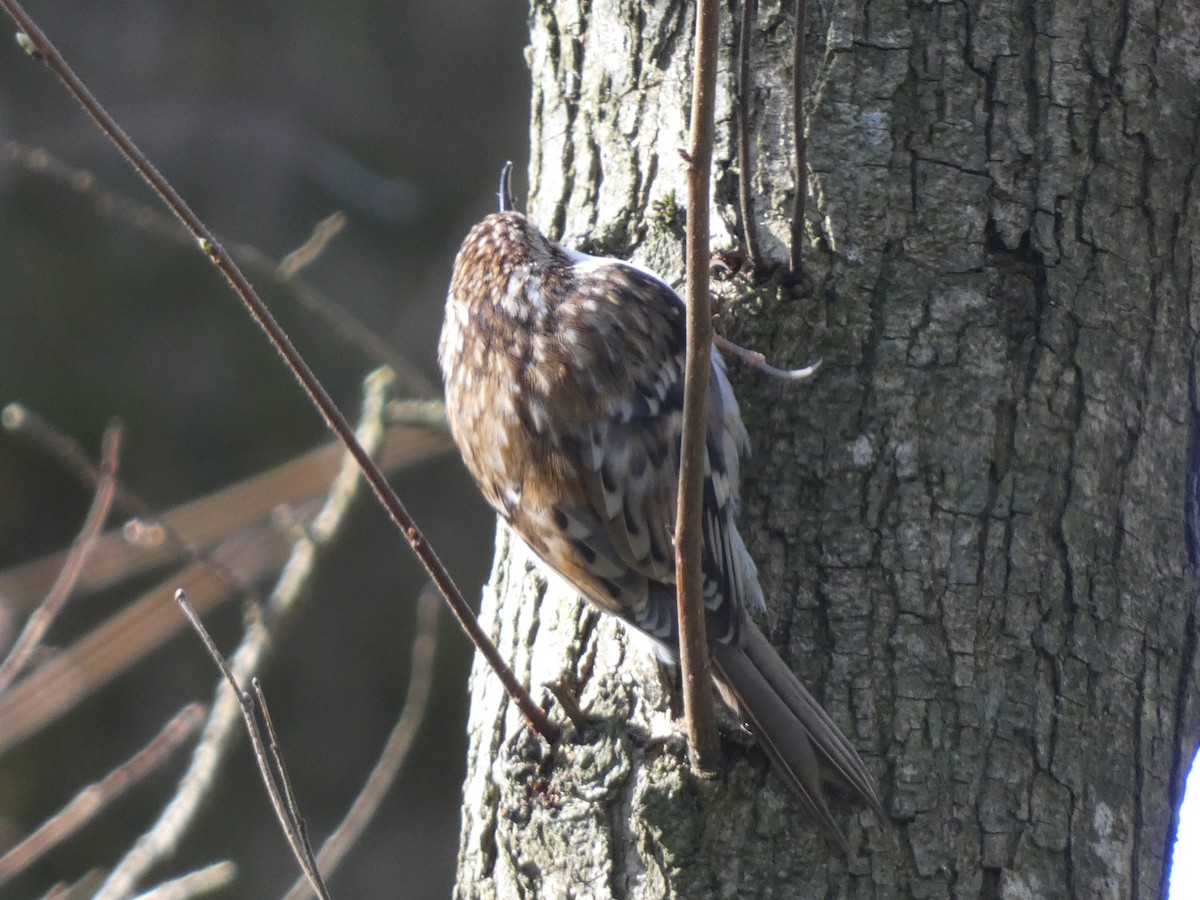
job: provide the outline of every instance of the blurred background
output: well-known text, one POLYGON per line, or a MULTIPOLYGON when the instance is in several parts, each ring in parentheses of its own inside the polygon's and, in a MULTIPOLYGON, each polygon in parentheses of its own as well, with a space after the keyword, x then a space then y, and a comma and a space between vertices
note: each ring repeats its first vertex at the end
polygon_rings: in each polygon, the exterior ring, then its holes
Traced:
MULTIPOLYGON (((185 3, 180 0, 30 0, 28 9, 95 93, 222 240, 244 242, 276 260, 305 240, 318 220, 341 209, 349 224, 304 276, 437 382, 436 343, 452 256, 469 225, 493 207, 496 175, 505 158, 516 162, 518 198, 524 195, 529 85, 524 60, 526 7, 500 0, 304 3, 185 3)), ((323 425, 213 268, 195 250, 101 213, 95 200, 6 157, 0 164, 0 404, 20 400, 95 451, 107 420, 118 415, 125 426, 120 477, 158 510, 197 497, 292 457, 327 439, 323 425)), ((404 700, 416 597, 425 582, 414 559, 372 500, 362 497, 334 546, 324 552, 306 598, 282 630, 262 676, 299 800, 315 840, 324 836, 356 794, 404 700)), ((0 850, 142 746, 184 701, 211 699, 217 675, 195 636, 188 631, 48 728, 0 757, 0 850)), ((468 646, 447 615, 442 618, 432 707, 408 763, 379 816, 330 885, 338 897, 448 897, 453 878, 465 740, 468 646)), ((244 736, 184 847, 161 878, 216 859, 234 859, 241 873, 227 897, 279 896, 297 872, 258 780, 244 736)), ((44 149, 125 195, 156 203, 55 80, 6 36, 0 47, 0 139, 44 149)), ((22 439, 0 432, 0 570, 63 547, 75 536, 91 498, 75 479, 22 439)), ((455 457, 445 454, 395 476, 399 492, 474 604, 490 562, 493 522, 455 457)), ((187 751, 1 894, 38 897, 53 883, 114 862, 153 820, 187 761, 187 751)), ((297 307, 289 292, 252 278, 347 415, 357 416, 361 380, 375 363, 297 307)), ((77 600, 49 634, 49 645, 65 646, 157 578, 77 600)), ((231 653, 241 632, 240 603, 231 603, 210 622, 221 648, 231 653)))

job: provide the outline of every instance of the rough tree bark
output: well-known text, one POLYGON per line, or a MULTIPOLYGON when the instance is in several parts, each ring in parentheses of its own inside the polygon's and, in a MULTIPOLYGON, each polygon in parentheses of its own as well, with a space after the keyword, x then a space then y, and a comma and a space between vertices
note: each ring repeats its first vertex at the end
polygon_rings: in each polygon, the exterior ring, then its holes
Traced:
MULTIPOLYGON (((1200 18, 1189 4, 1086 4, 1078 0, 866 5, 852 0, 808 8, 808 297, 734 278, 719 328, 784 365, 826 360, 812 386, 791 388, 731 364, 756 453, 745 466, 743 532, 764 578, 770 633, 875 771, 891 821, 852 808, 840 813, 858 858, 840 859, 805 819, 757 752, 728 741, 725 778, 697 784, 670 729, 670 679, 616 628, 542 581, 503 531, 483 610, 501 648, 535 687, 565 674, 597 722, 553 749, 529 737, 491 676, 475 670, 458 892, 463 897, 1162 897, 1178 800, 1198 735, 1196 626, 1186 524, 1196 413, 1197 164, 1200 160, 1200 18)), ((680 276, 682 169, 693 22, 690 4, 534 0, 531 16, 533 107, 530 215, 555 237, 680 276)), ((754 81, 750 110, 755 214, 766 256, 784 262, 791 204, 792 3, 762 2, 752 36, 754 81)), ((734 141, 734 9, 725 10, 713 247, 738 247, 734 141)))

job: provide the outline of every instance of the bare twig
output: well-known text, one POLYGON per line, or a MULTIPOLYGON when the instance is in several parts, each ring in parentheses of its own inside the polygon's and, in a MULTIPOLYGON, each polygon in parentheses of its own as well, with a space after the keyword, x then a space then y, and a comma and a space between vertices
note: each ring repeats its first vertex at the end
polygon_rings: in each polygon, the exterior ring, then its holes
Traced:
POLYGON ((448 436, 450 432, 443 401, 417 400, 407 400, 393 400, 388 403, 386 411, 387 422, 394 425, 410 425, 422 427, 448 436))
MULTIPOLYGON (((210 715, 187 772, 182 776, 173 798, 165 806, 151 829, 141 836, 126 856, 116 865, 97 896, 97 900, 114 900, 128 896, 141 878, 154 864, 174 851, 209 790, 234 734, 242 708, 238 700, 219 685, 212 702, 210 715)), ((329 540, 353 497, 360 480, 347 474, 359 471, 352 455, 343 453, 343 464, 322 509, 314 518, 314 525, 301 534, 261 614, 251 619, 242 641, 228 664, 239 684, 253 675, 270 645, 271 627, 293 607, 311 571, 317 544, 329 540)), ((376 449, 383 436, 382 414, 389 377, 386 369, 367 377, 359 439, 364 447, 376 449)))
POLYGON ((337 211, 318 222, 309 238, 299 247, 289 253, 279 262, 277 269, 280 276, 286 280, 293 279, 304 268, 316 261, 328 246, 332 239, 344 229, 347 223, 347 216, 343 211, 337 211))
POLYGON ((23 630, 6 657, 0 664, 0 695, 28 662, 52 623, 72 594, 88 555, 92 550, 110 510, 115 489, 115 478, 121 431, 114 424, 106 430, 103 439, 101 476, 82 530, 73 545, 58 577, 45 599, 29 618, 23 630))
POLYGON ((282 803, 276 807, 281 823, 290 823, 293 830, 292 834, 298 843, 297 857, 319 895, 325 888, 308 834, 307 824, 301 813, 287 769, 281 746, 259 677, 251 677, 254 705, 266 728, 268 757, 260 760, 260 771, 265 783, 269 782, 276 786, 273 791, 269 788, 273 801, 282 803))
POLYGON ((150 890, 136 896, 133 900, 186 900, 216 891, 229 885, 237 873, 237 866, 231 861, 226 860, 212 864, 161 884, 150 890))
POLYGON ((550 742, 557 738, 559 731, 520 683, 482 628, 451 576, 383 474, 354 436, 351 426, 234 261, 210 231, 96 99, 17 0, 0 1, 22 31, 31 54, 45 62, 92 119, 185 226, 203 252, 220 271, 317 408, 330 429, 338 436, 360 467, 364 477, 451 608, 460 625, 497 676, 531 728, 550 742))
POLYGON ((100 780, 82 789, 68 804, 0 858, 0 885, 2 885, 80 829, 113 801, 165 763, 173 752, 197 730, 205 715, 205 709, 201 704, 192 703, 187 705, 168 722, 155 738, 132 757, 100 780))
POLYGON ((803 247, 805 240, 805 220, 808 179, 806 157, 806 127, 804 105, 804 79, 806 12, 806 0, 796 0, 795 35, 793 58, 793 141, 795 148, 794 188, 795 196, 790 239, 790 266, 793 273, 800 276, 803 272, 803 247))
MULTIPOLYGON (((0 412, 0 423, 7 431, 26 438, 44 450, 89 490, 95 492, 103 475, 78 442, 66 435, 32 410, 20 403, 13 402, 6 405, 0 412)), ((135 515, 144 515, 142 507, 120 484, 114 484, 113 506, 120 512, 135 515)))
MULTIPOLYGON (((196 605, 204 614, 234 595, 226 578, 217 575, 210 564, 200 563, 185 568, 123 608, 13 686, 8 692, 0 696, 0 754, 25 740, 174 636, 183 626, 183 621, 169 603, 175 588, 183 585, 196 599, 196 605)), ((261 525, 230 539, 213 551, 213 558, 227 571, 247 582, 268 577, 285 563, 292 543, 274 527, 261 525)), ((313 515, 315 501, 300 510, 306 516, 313 515)))
POLYGON ((781 380, 797 382, 807 380, 820 368, 823 361, 819 359, 805 367, 789 370, 780 369, 768 363, 764 354, 744 348, 718 334, 714 334, 713 343, 720 351, 732 354, 746 364, 764 373, 781 380))
POLYGON ((688 174, 688 215, 686 239, 686 278, 687 334, 683 427, 675 547, 681 673, 691 765, 700 773, 714 772, 717 767, 717 733, 711 686, 702 583, 703 508, 707 418, 712 330, 709 284, 709 208, 717 50, 719 35, 717 0, 699 0, 696 12, 695 59, 688 174))
MULTIPOLYGON (((164 539, 177 549, 191 562, 207 561, 234 588, 252 595, 252 585, 248 582, 238 582, 232 572, 223 569, 215 559, 196 546, 167 522, 159 520, 154 510, 117 480, 114 484, 114 506, 123 514, 138 517, 125 525, 121 532, 131 542, 158 544, 164 539)), ((7 430, 26 437, 46 450, 83 483, 94 490, 101 480, 102 473, 91 461, 78 442, 20 403, 9 403, 0 413, 0 421, 7 430)))
MULTIPOLYGON (((317 856, 317 864, 326 875, 331 875, 371 821, 407 757, 425 714, 431 690, 434 657, 436 652, 438 600, 436 592, 428 588, 418 599, 416 636, 413 642, 409 686, 402 711, 387 740, 376 764, 343 820, 326 840, 317 856)), ((311 896, 310 884, 301 878, 292 887, 283 900, 302 900, 311 896)))
POLYGON ((581 706, 575 689, 563 679, 559 678, 546 684, 547 689, 552 693, 573 725, 579 730, 590 724, 588 718, 581 706))
MULTIPOLYGON (((321 502, 310 495, 328 490, 346 453, 336 442, 331 444, 219 493, 168 512, 161 517, 197 543, 208 544, 223 536, 221 544, 207 551, 216 566, 229 576, 218 576, 209 562, 194 563, 146 592, 0 696, 0 753, 18 744, 176 634, 185 623, 169 603, 176 587, 183 587, 202 616, 233 596, 229 582, 256 583, 281 569, 291 549, 291 541, 275 525, 250 522, 250 518, 266 519, 281 503, 289 506, 292 517, 308 526, 321 502)), ((120 533, 101 539, 89 560, 77 592, 103 586, 167 560, 167 556, 148 547, 130 547, 120 533)), ((448 446, 448 439, 423 429, 390 427, 378 455, 389 472, 425 459, 448 446)), ((46 589, 65 557, 61 554, 0 574, 0 597, 14 609, 23 608, 27 599, 46 589)))
MULTIPOLYGON (((342 227, 339 212, 317 224, 314 234, 301 248, 277 262, 253 246, 219 238, 232 257, 256 275, 269 278, 288 289, 303 310, 321 319, 330 326, 330 333, 356 347, 377 365, 386 364, 395 371, 405 391, 419 397, 434 398, 440 393, 434 384, 405 357, 345 309, 298 276, 300 270, 289 262, 298 252, 304 265, 310 264, 336 231, 331 226, 342 227)), ((30 147, 13 140, 0 140, 0 162, 11 161, 20 164, 28 171, 50 179, 92 199, 99 214, 112 216, 146 233, 187 245, 194 245, 191 236, 179 222, 155 208, 114 191, 88 171, 72 167, 41 148, 30 147)))
POLYGON ((253 246, 242 244, 228 245, 232 257, 255 269, 266 272, 291 290, 301 309, 325 321, 336 335, 359 348, 378 363, 388 365, 409 394, 432 401, 440 396, 440 390, 405 356, 341 305, 334 302, 312 286, 298 277, 301 269, 310 264, 345 223, 345 214, 335 213, 318 224, 308 242, 288 255, 277 265, 253 246))
POLYGON ((40 900, 91 900, 97 886, 103 881, 103 871, 99 869, 93 869, 72 883, 61 882, 51 887, 40 900))
POLYGON ((742 0, 738 44, 738 69, 736 115, 739 202, 747 261, 752 272, 757 274, 763 262, 758 237, 751 185, 752 167, 749 140, 749 125, 751 86, 750 51, 750 37, 756 12, 757 0, 742 0))
MULTIPOLYGON (((338 442, 330 442, 290 461, 160 515, 156 521, 202 552, 240 530, 264 520, 279 505, 297 506, 328 492, 331 481, 342 467, 346 452, 338 442)), ((165 541, 130 543, 129 525, 103 535, 89 558, 76 588, 81 593, 103 589, 124 579, 180 558, 165 541)), ((65 562, 65 553, 57 553, 0 572, 0 599, 16 611, 33 607, 48 589, 65 562)), ((453 446, 442 428, 440 433, 423 428, 390 427, 378 455, 379 465, 389 472, 424 460, 453 446)), ((194 589, 188 591, 194 599, 198 596, 194 589)), ((181 624, 174 612, 170 618, 181 624)))
POLYGON ((306 830, 297 808, 291 786, 286 774, 263 694, 256 678, 252 678, 253 694, 244 690, 197 614, 188 602, 185 593, 181 590, 176 593, 176 599, 188 620, 205 645, 207 651, 232 689, 239 703, 247 733, 250 738, 261 777, 290 848, 320 900, 328 900, 329 896, 306 838, 306 830), (269 746, 265 743, 256 715, 256 709, 266 723, 270 741, 269 746))

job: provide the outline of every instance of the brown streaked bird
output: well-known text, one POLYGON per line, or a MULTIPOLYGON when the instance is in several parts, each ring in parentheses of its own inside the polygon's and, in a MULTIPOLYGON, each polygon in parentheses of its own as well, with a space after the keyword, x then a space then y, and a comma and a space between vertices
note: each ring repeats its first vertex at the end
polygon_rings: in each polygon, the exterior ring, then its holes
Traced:
MULTIPOLYGON (((676 657, 678 644, 673 537, 681 438, 686 307, 676 293, 656 275, 619 260, 592 257, 554 244, 512 206, 507 165, 501 178, 500 212, 487 217, 470 231, 455 260, 439 348, 450 428, 466 465, 488 502, 547 567, 565 579, 588 601, 654 639, 670 659, 676 657)), ((756 568, 736 528, 740 455, 749 451, 748 438, 721 358, 713 351, 707 429, 702 564, 708 636, 717 685, 764 748, 776 769, 834 842, 848 853, 850 849, 829 808, 823 784, 838 784, 886 819, 872 780, 853 746, 783 661, 748 615, 764 605, 756 568)))

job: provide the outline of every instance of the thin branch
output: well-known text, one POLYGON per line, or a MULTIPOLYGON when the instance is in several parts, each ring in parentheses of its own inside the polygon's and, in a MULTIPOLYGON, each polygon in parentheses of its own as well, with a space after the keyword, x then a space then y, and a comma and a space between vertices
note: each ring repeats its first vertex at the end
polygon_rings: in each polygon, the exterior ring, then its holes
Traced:
MULTIPOLYGON (((190 538, 205 545, 222 536, 221 544, 207 551, 213 562, 191 564, 143 594, 0 695, 0 753, 21 742, 178 633, 185 623, 169 603, 176 587, 184 587, 202 616, 234 595, 228 583, 259 583, 282 568, 292 548, 292 541, 274 524, 247 521, 251 517, 265 519, 282 505, 291 510, 292 517, 307 526, 316 515, 321 499, 310 496, 320 490, 327 493, 347 455, 338 443, 331 444, 211 496, 170 511, 161 517, 190 538), (214 565, 229 576, 217 576, 214 565)), ((130 547, 121 533, 102 538, 90 558, 77 592, 110 584, 168 559, 150 548, 130 547), (99 559, 110 549, 113 559, 99 559), (88 579, 94 571, 100 584, 88 579)), ((424 460, 448 446, 448 439, 423 429, 390 427, 377 456, 389 472, 424 460)), ((53 572, 60 569, 65 555, 58 555, 0 574, 0 595, 11 608, 21 609, 27 598, 47 589, 53 572)))
MULTIPOLYGON (((176 610, 167 605, 179 585, 190 591, 202 613, 207 613, 234 595, 226 580, 205 562, 186 567, 117 612, 13 686, 0 697, 0 754, 19 744, 168 641, 185 626, 176 610)), ((282 567, 293 545, 286 536, 270 525, 261 525, 230 539, 212 552, 223 569, 248 582, 265 578, 282 567)), ((300 512, 308 518, 314 513, 316 502, 310 502, 300 512)))
MULTIPOLYGON (((332 480, 342 467, 346 450, 334 440, 282 464, 196 500, 181 505, 157 517, 156 522, 178 534, 183 541, 203 552, 233 533, 258 524, 280 505, 297 507, 328 492, 332 480)), ((154 528, 140 523, 107 532, 89 557, 77 589, 82 593, 103 589, 142 572, 180 559, 164 540, 153 541, 154 528), (145 531, 144 539, 130 532, 145 531)), ((0 599, 17 612, 30 608, 40 600, 64 565, 66 553, 58 552, 0 572, 0 599)), ((390 427, 378 455, 379 465, 389 472, 420 462, 453 446, 445 430, 443 414, 438 430, 408 427, 390 427)), ((430 422, 436 420, 435 412, 429 411, 430 422)))
POLYGON ((360 349, 376 362, 390 367, 408 394, 433 401, 441 395, 441 390, 407 358, 344 307, 298 277, 300 269, 296 262, 307 265, 312 252, 304 250, 315 240, 327 239, 323 227, 340 213, 319 223, 310 241, 277 264, 252 246, 243 244, 228 244, 231 256, 252 268, 265 272, 289 289, 302 310, 326 322, 334 334, 360 349), (302 257, 293 260, 299 252, 302 257))
MULTIPOLYGON (((116 900, 127 897, 146 872, 159 861, 174 852, 209 791, 235 733, 241 710, 239 700, 218 684, 208 720, 189 767, 178 784, 174 795, 160 813, 159 818, 115 867, 97 896, 97 900, 116 900)), ((301 534, 261 614, 251 619, 243 638, 228 666, 240 684, 253 675, 270 646, 272 626, 292 609, 312 571, 317 545, 330 540, 355 494, 361 479, 345 474, 359 471, 353 456, 343 452, 343 464, 322 509, 314 518, 314 525, 301 534)), ((388 370, 381 370, 367 377, 359 437, 362 445, 375 450, 383 437, 382 411, 389 382, 388 370)))
POLYGON ((103 437, 101 475, 85 522, 69 553, 58 578, 43 602, 33 613, 5 659, 0 664, 0 695, 28 663, 50 626, 72 594, 88 556, 94 546, 110 510, 115 490, 115 478, 121 431, 115 425, 108 428, 103 437))
POLYGON ((757 0, 742 0, 738 44, 738 69, 736 115, 739 202, 747 261, 752 272, 757 274, 763 261, 759 244, 751 185, 752 163, 750 152, 749 126, 751 84, 750 55, 750 37, 755 17, 757 0))
MULTIPOLYGON (((417 626, 412 648, 411 667, 407 694, 402 711, 383 748, 376 764, 343 820, 326 840, 317 856, 318 867, 329 876, 334 872, 350 849, 357 841, 374 816, 406 759, 425 715, 431 691, 433 666, 437 645, 438 596, 434 590, 428 589, 420 595, 417 606, 417 626)), ((284 900, 305 900, 312 895, 307 880, 299 879, 285 896, 284 900)))
MULTIPOLYGON (((344 340, 364 353, 376 365, 386 364, 394 370, 406 391, 418 397, 435 398, 441 393, 436 386, 405 357, 348 311, 298 276, 300 266, 293 263, 310 264, 341 226, 342 214, 336 213, 316 225, 313 236, 303 245, 277 262, 251 245, 220 239, 231 256, 256 275, 269 278, 288 290, 303 310, 329 324, 331 334, 344 340)), ((70 166, 45 150, 10 140, 0 140, 0 162, 11 161, 20 164, 28 171, 50 179, 92 200, 99 214, 112 216, 144 232, 182 244, 194 245, 192 238, 179 222, 155 208, 126 196, 110 188, 88 171, 70 166)))
POLYGON ((806 122, 804 106, 804 79, 806 12, 806 0, 796 0, 795 35, 793 54, 793 141, 795 149, 794 187, 795 195, 790 240, 790 266, 793 273, 800 276, 803 272, 803 248, 806 237, 805 230, 806 201, 808 181, 806 157, 806 122))
MULTIPOLYGON (((117 481, 114 485, 114 505, 120 513, 136 517, 122 528, 123 536, 130 542, 159 544, 165 539, 192 563, 206 561, 237 590, 253 596, 252 582, 237 582, 234 573, 223 569, 217 561, 171 526, 170 522, 160 519, 155 511, 136 494, 117 481)), ((21 403, 9 403, 0 412, 0 419, 5 429, 29 439, 44 449, 64 467, 93 491, 100 482, 103 473, 91 461, 79 443, 21 403)))
POLYGON ((68 804, 0 858, 0 886, 14 877, 62 842, 76 833, 112 802, 164 764, 176 749, 197 731, 206 714, 202 704, 192 703, 180 710, 148 744, 102 779, 82 789, 68 804))
POLYGON ((576 691, 565 679, 560 678, 545 684, 559 703, 568 718, 576 728, 581 730, 589 724, 588 717, 581 707, 576 691))
MULTIPOLYGON (((96 491, 102 479, 102 472, 92 461, 79 443, 65 434, 35 412, 22 404, 14 402, 6 405, 0 412, 0 424, 9 432, 26 438, 48 453, 58 463, 81 482, 90 491, 96 491)), ((117 483, 114 487, 113 505, 117 511, 133 515, 145 515, 142 504, 117 483)))
POLYGON ((445 404, 441 401, 419 400, 389 400, 385 414, 389 423, 395 425, 410 425, 417 426, 449 436, 449 426, 446 416, 445 404))
POLYGON ((150 890, 136 896, 131 900, 186 900, 216 891, 229 885, 237 873, 237 866, 231 861, 226 860, 212 864, 161 884, 150 890))
POLYGON ((103 871, 99 869, 94 869, 89 871, 73 883, 60 882, 51 887, 39 900, 91 900, 95 892, 96 887, 103 881, 103 871))
POLYGON ((277 271, 283 280, 291 280, 304 268, 310 265, 320 257, 333 239, 345 228, 348 220, 346 214, 339 210, 317 223, 308 240, 285 256, 278 264, 277 271))
POLYGON ((269 756, 260 763, 260 772, 265 780, 277 786, 272 796, 274 800, 281 801, 283 805, 277 808, 281 823, 290 823, 298 846, 297 856, 322 900, 327 900, 327 893, 309 837, 306 822, 301 813, 269 709, 260 679, 255 675, 251 680, 254 704, 266 728, 269 756))
POLYGON ((207 228, 86 87, 17 0, 0 0, 23 33, 32 55, 43 60, 106 135, 185 226, 203 252, 220 271, 322 415, 328 427, 337 435, 363 471, 363 476, 444 597, 465 633, 489 664, 532 729, 552 743, 560 732, 520 683, 482 628, 448 571, 382 473, 356 439, 350 425, 234 261, 207 228))
POLYGON ((252 679, 254 694, 244 690, 197 614, 188 602, 185 593, 180 589, 175 598, 190 623, 237 698, 261 777, 290 849, 320 900, 330 900, 306 837, 303 822, 298 813, 290 784, 286 777, 263 694, 256 678, 252 679), (270 757, 257 720, 256 709, 262 714, 270 736, 270 757))
POLYGON ((701 774, 717 771, 718 748, 702 587, 703 505, 712 331, 709 285, 709 209, 717 51, 719 37, 718 4, 715 0, 699 0, 696 13, 695 62, 687 179, 688 203, 686 266, 687 335, 683 427, 675 547, 681 673, 691 766, 701 774))
POLYGON ((742 347, 718 334, 714 334, 713 343, 721 351, 734 355, 744 363, 766 374, 782 380, 796 382, 807 380, 820 368, 823 360, 817 360, 805 367, 789 370, 779 369, 767 362, 765 355, 758 351, 753 351, 742 347))

